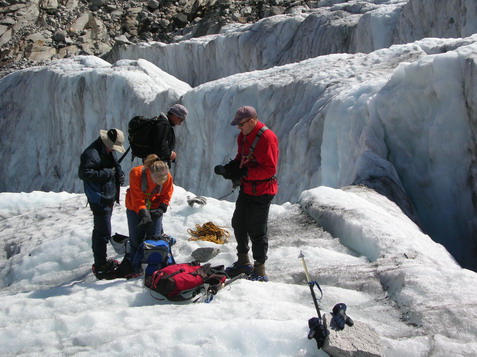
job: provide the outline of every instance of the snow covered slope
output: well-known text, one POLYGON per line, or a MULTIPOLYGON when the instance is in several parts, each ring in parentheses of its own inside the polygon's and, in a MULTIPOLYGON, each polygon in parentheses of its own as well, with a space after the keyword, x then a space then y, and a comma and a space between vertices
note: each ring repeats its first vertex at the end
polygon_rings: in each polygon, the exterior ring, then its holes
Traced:
MULTIPOLYGON (((221 356, 327 356, 322 350, 317 350, 315 341, 307 339, 308 330, 307 321, 316 314, 299 255, 303 251, 311 277, 320 284, 324 295, 319 305, 329 320, 332 307, 339 302, 347 303, 347 312, 356 322, 356 327, 346 327, 345 332, 365 324, 375 331, 380 340, 373 341, 387 357, 418 356, 472 356, 477 354, 475 339, 477 335, 477 274, 460 268, 442 246, 433 242, 389 200, 369 189, 350 186, 341 190, 322 187, 304 192, 299 200, 304 211, 296 204, 272 205, 270 216, 270 249, 266 268, 271 282, 264 283, 242 280, 219 292, 211 303, 173 303, 155 300, 144 287, 141 279, 105 281, 96 281, 91 272, 92 254, 90 246, 92 219, 83 194, 33 192, 28 194, 0 193, 0 207, 9 212, 8 217, 0 222, 0 241, 16 246, 9 256, 0 256, 0 340, 3 356, 32 356, 43 355, 156 356, 187 357, 192 355, 221 356)), ((230 221, 234 207, 232 203, 208 197, 206 206, 187 206, 187 196, 194 194, 176 186, 171 206, 164 218, 165 231, 177 239, 173 252, 177 262, 192 262, 191 252, 198 247, 219 247, 220 253, 210 261, 213 265, 230 264, 235 260, 235 243, 232 235, 230 243, 222 245, 201 241, 188 241, 187 229, 211 220, 231 232, 230 221)), ((116 205, 112 222, 114 231, 127 234, 125 207, 116 205)), ((122 259, 114 253, 109 245, 109 255, 122 259)))

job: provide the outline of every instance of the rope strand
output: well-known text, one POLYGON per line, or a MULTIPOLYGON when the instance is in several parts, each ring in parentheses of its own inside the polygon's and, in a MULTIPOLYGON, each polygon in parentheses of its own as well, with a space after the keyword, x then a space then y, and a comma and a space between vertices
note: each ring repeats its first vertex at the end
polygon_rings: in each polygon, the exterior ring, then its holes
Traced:
POLYGON ((228 238, 230 237, 230 233, 226 230, 220 227, 209 221, 205 223, 201 226, 200 224, 196 224, 196 229, 195 231, 189 228, 187 232, 193 236, 188 241, 195 241, 200 240, 213 242, 217 244, 223 244, 228 242, 228 238))

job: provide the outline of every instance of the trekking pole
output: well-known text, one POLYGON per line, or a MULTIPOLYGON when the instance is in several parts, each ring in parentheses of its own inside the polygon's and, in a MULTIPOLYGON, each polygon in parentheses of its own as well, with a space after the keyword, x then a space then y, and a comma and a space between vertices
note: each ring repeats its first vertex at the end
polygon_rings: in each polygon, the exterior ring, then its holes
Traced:
POLYGON ((317 311, 318 316, 321 320, 321 314, 317 299, 315 293, 314 288, 313 290, 314 285, 316 285, 320 291, 322 293, 321 289, 318 284, 314 281, 311 281, 309 273, 306 264, 303 253, 300 250, 300 254, 298 258, 300 258, 302 262, 304 269, 307 282, 310 288, 311 293, 315 307, 317 311))
POLYGON ((318 349, 322 348, 326 339, 329 334, 326 324, 326 320, 324 317, 322 318, 320 310, 317 299, 315 294, 314 287, 316 285, 320 292, 322 297, 323 295, 322 290, 316 281, 311 281, 310 277, 302 251, 301 250, 298 258, 302 260, 303 265, 307 282, 310 289, 313 300, 318 316, 318 318, 313 317, 308 320, 308 325, 310 329, 308 336, 308 340, 313 338, 316 340, 318 349))

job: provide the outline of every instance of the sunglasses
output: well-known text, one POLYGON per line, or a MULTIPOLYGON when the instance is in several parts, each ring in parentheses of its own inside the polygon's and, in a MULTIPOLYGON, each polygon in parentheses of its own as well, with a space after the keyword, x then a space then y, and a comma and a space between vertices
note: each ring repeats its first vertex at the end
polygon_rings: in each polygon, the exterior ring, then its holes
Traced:
POLYGON ((238 123, 237 125, 240 129, 241 128, 248 122, 253 118, 251 118, 243 122, 238 123))

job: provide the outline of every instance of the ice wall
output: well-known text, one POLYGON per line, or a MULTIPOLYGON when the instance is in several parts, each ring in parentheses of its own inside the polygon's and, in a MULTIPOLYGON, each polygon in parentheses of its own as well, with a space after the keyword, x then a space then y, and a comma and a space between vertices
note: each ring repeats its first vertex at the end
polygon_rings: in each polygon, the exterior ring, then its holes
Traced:
MULTIPOLYGON (((178 100, 190 87, 144 60, 132 61, 124 60, 113 65, 94 57, 78 57, 73 59, 62 60, 43 68, 35 68, 14 73, 0 80, 0 172, 0 191, 30 191, 34 190, 78 192, 82 190, 82 184, 77 175, 80 154, 99 134, 100 129, 116 127, 127 131, 125 124, 134 115, 156 115, 178 100)), ((126 170, 132 166, 131 160, 124 160, 126 170)))
POLYGON ((223 34, 185 40, 171 45, 156 42, 133 45, 122 45, 114 48, 105 58, 112 63, 122 58, 133 59, 144 58, 181 80, 194 86, 238 73, 248 72, 301 61, 309 58, 336 53, 367 53, 396 44, 410 43, 427 37, 454 38, 466 37, 477 32, 477 2, 470 0, 439 0, 429 1, 415 0, 351 1, 321 1, 319 7, 298 15, 283 15, 266 18, 252 25, 234 25, 224 29, 223 34))
POLYGON ((413 0, 409 0, 404 6, 397 22, 393 38, 393 43, 408 43, 420 39, 428 37, 447 38, 462 38, 467 37, 477 32, 477 2, 473 0, 437 0, 431 1, 413 0))
POLYGON ((376 115, 383 124, 385 133, 384 139, 388 149, 388 159, 398 172, 405 190, 414 204, 419 215, 424 231, 438 241, 445 245, 459 262, 468 262, 473 269, 477 268, 475 253, 477 249, 476 165, 477 61, 477 43, 457 48, 457 49, 444 55, 430 56, 411 64, 401 64, 386 85, 375 97, 372 104, 376 110, 376 115))
POLYGON ((296 62, 306 59, 334 53, 370 52, 378 48, 388 47, 391 43, 392 32, 402 7, 407 1, 401 1, 378 5, 367 2, 351 1, 351 2, 317 9, 310 13, 297 15, 283 15, 266 18, 252 25, 232 26, 226 29, 224 35, 214 35, 186 40, 170 45, 157 42, 115 47, 105 58, 112 63, 122 58, 136 59, 144 58, 176 77, 194 86, 238 73, 248 72, 296 62))
MULTIPOLYGON (((352 184, 364 169, 358 165, 373 167, 372 172, 376 173, 375 162, 379 157, 386 158, 386 147, 381 137, 374 138, 372 143, 377 154, 373 161, 365 165, 358 161, 363 151, 360 140, 366 125, 379 126, 379 122, 369 124, 367 102, 385 83, 399 62, 414 61, 425 54, 419 46, 403 45, 390 50, 381 50, 371 54, 339 54, 321 57, 266 70, 239 74, 199 86, 184 95, 183 102, 193 113, 185 127, 177 130, 178 150, 188 156, 188 162, 198 164, 184 165, 178 160, 175 171, 175 178, 185 187, 195 187, 198 193, 210 196, 231 192, 230 182, 212 174, 212 168, 216 165, 225 163, 236 155, 236 137, 239 132, 230 123, 236 109, 245 104, 255 106, 261 120, 275 132, 279 138, 280 155, 278 175, 281 186, 276 201, 280 203, 287 201, 296 201, 303 190, 323 184, 334 187, 352 184)), ((382 176, 390 175, 388 169, 382 176)), ((393 181, 400 180, 394 175, 393 181)))

